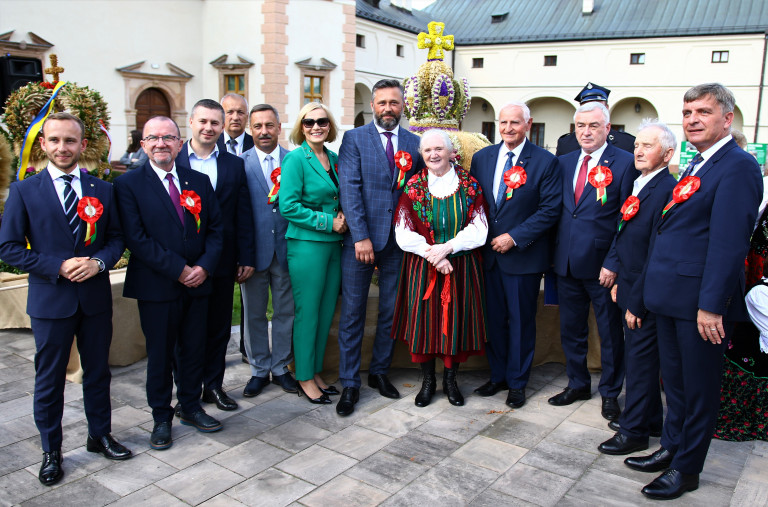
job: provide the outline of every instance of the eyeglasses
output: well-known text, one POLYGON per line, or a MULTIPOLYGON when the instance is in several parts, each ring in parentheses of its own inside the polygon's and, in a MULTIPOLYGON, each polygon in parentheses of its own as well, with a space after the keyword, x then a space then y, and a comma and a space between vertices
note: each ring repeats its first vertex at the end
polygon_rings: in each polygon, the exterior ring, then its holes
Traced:
POLYGON ((325 117, 326 118, 321 118, 315 119, 305 118, 301 120, 302 125, 306 128, 312 128, 316 123, 319 127, 323 128, 328 126, 330 122, 329 118, 325 117))
POLYGON ((168 144, 181 139, 179 137, 171 135, 159 136, 149 135, 142 139, 142 140, 146 142, 155 143, 161 140, 167 144, 168 144))

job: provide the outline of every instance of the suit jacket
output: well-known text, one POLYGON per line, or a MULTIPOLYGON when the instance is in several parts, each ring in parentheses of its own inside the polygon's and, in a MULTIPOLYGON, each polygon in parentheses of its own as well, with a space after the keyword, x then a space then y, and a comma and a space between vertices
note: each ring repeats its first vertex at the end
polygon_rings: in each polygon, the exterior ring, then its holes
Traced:
POLYGON ((685 201, 674 205, 663 218, 657 218, 649 255, 640 280, 643 295, 633 294, 628 307, 636 316, 644 316, 646 309, 658 314, 695 321, 699 308, 722 316, 727 320, 747 320, 747 315, 744 300, 745 278, 744 263, 762 195, 762 179, 755 159, 731 139, 702 165, 694 175, 700 179, 700 188, 685 201))
POLYGON ((185 208, 183 226, 164 186, 148 162, 143 167, 126 173, 114 180, 119 212, 127 247, 131 253, 124 286, 124 296, 141 300, 156 302, 170 301, 179 298, 185 292, 194 297, 210 295, 212 285, 210 277, 199 287, 192 289, 186 287, 178 281, 185 265, 202 267, 210 274, 215 272, 222 250, 222 231, 218 201, 207 176, 180 165, 176 166, 182 192, 187 190, 196 192, 201 197, 200 227, 198 232, 195 217, 185 208))
POLYGON ((85 245, 86 223, 82 222, 76 238, 72 233, 48 170, 46 169, 37 174, 11 185, 0 230, 0 257, 6 262, 29 273, 29 284, 27 312, 32 318, 57 319, 72 316, 79 306, 86 315, 92 315, 111 310, 112 302, 108 269, 114 265, 123 253, 123 242, 112 185, 85 173, 81 173, 82 195, 96 198, 103 204, 103 213, 96 223, 96 235, 89 246, 85 245), (81 283, 74 283, 58 275, 62 262, 72 257, 97 257, 105 263, 106 270, 81 283), (28 240, 30 248, 26 248, 28 240))
POLYGON ((496 261, 505 274, 529 274, 542 273, 548 269, 550 256, 549 251, 548 231, 556 224, 559 217, 562 203, 561 185, 556 156, 526 140, 516 164, 524 168, 528 179, 524 185, 514 190, 510 200, 503 200, 498 210, 493 195, 493 183, 497 160, 503 143, 486 147, 475 154, 472 159, 471 175, 480 183, 489 205, 489 228, 488 241, 483 250, 483 258, 486 269, 491 269, 496 261), (503 255, 496 252, 490 247, 491 239, 507 232, 517 244, 503 255))
MULTIPOLYGON (((607 141, 619 148, 634 155, 634 147, 635 137, 627 133, 611 129, 608 134, 607 141)), ((556 156, 560 156, 575 151, 580 150, 580 146, 574 132, 562 135, 558 138, 556 150, 556 156)))
POLYGON ((617 302, 620 308, 626 309, 631 294, 636 290, 640 291, 641 287, 635 288, 635 284, 641 273, 648 256, 650 242, 654 223, 664 207, 669 201, 669 197, 677 181, 669 172, 668 168, 663 168, 644 186, 637 196, 640 202, 638 210, 634 217, 625 222, 621 230, 617 232, 612 249, 615 253, 619 263, 617 282, 617 302))
MULTIPOLYGON (((258 244, 256 251, 255 271, 262 271, 267 269, 275 255, 282 268, 287 271, 287 253, 285 237, 288 223, 281 214, 279 208, 280 192, 276 202, 269 204, 267 197, 272 187, 272 182, 265 179, 257 151, 253 148, 240 155, 244 162, 247 181, 252 209, 255 237, 258 244)), ((290 152, 280 145, 280 160, 275 162, 275 168, 280 167, 284 158, 290 152)))
MULTIPOLYGON (((254 147, 253 139, 251 135, 246 132, 243 141, 243 148, 241 152, 241 156, 248 150, 254 147)), ((223 131, 217 140, 217 145, 221 153, 221 151, 229 153, 228 148, 225 144, 224 139, 225 137, 223 131)))
MULTIPOLYGON (((345 239, 351 244, 369 238, 372 242, 374 251, 381 251, 386 245, 393 227, 393 214, 402 191, 396 187, 397 171, 392 175, 380 135, 372 121, 367 125, 345 132, 339 153, 340 200, 349 229, 345 239)), ((408 152, 412 157, 412 167, 405 177, 405 182, 425 165, 418 151, 421 138, 398 126, 398 150, 408 152)))
MULTIPOLYGON (((237 265, 255 267, 255 239, 251 204, 251 200, 242 159, 219 149, 217 160, 217 184, 215 192, 221 215, 223 242, 222 250, 217 269, 211 275, 218 276, 235 277, 237 265)), ((176 159, 177 164, 190 168, 188 149, 187 141, 176 159)))
MULTIPOLYGON (((326 242, 341 241, 342 235, 332 230, 333 222, 339 211, 339 190, 305 140, 300 147, 286 155, 282 163, 279 207, 282 215, 288 222, 286 238, 326 242)), ((334 152, 324 148, 329 160, 331 171, 337 171, 338 157, 334 152)))
POLYGON ((618 212, 626 197, 631 194, 633 182, 638 173, 634 168, 634 157, 608 143, 599 163, 611 169, 613 180, 606 188, 607 203, 603 205, 597 200, 597 189, 587 182, 578 204, 574 203, 574 194, 573 181, 581 151, 569 153, 558 158, 562 181, 563 204, 556 239, 554 262, 554 271, 561 276, 567 276, 569 268, 573 277, 580 279, 598 279, 601 266, 617 273, 619 266, 615 255, 609 252, 616 230, 618 212))

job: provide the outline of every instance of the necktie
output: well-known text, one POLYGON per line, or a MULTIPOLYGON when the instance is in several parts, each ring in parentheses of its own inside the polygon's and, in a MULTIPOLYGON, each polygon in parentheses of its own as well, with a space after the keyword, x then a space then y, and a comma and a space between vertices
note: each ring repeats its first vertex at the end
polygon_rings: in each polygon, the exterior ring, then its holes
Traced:
POLYGON ((70 229, 73 235, 77 235, 77 233, 81 220, 77 214, 77 203, 78 199, 76 193, 72 187, 71 183, 74 177, 75 176, 67 174, 67 175, 60 176, 64 183, 64 189, 63 193, 64 201, 64 208, 70 229))
POLYGON ((391 173, 394 174, 395 170, 394 149, 392 141, 393 132, 385 132, 383 133, 387 138, 386 153, 390 168, 391 173))
POLYGON ((499 184, 497 191, 496 200, 496 208, 498 209, 501 205, 503 201, 506 191, 507 186, 504 180, 504 175, 512 166, 512 161, 514 155, 512 151, 507 152, 507 160, 503 168, 499 184))
POLYGON ((271 188, 272 183, 271 179, 271 175, 274 169, 273 158, 271 155, 266 155, 265 160, 264 169, 263 169, 266 182, 267 186, 271 188))
POLYGON ((695 157, 691 161, 684 172, 681 174, 680 180, 690 175, 696 165, 703 161, 703 158, 700 153, 697 153, 695 157))
POLYGON ((180 202, 180 195, 178 189, 174 183, 174 179, 172 174, 169 173, 165 176, 169 184, 169 192, 170 198, 175 208, 179 218, 182 225, 184 224, 184 218, 183 209, 180 202))
POLYGON ((591 158, 591 155, 586 155, 584 158, 580 168, 576 183, 574 197, 575 195, 575 202, 577 205, 582 195, 586 183, 587 171, 588 163, 591 158))
POLYGON ((236 139, 232 138, 228 141, 229 146, 229 150, 231 154, 237 155, 237 147, 238 143, 236 139))

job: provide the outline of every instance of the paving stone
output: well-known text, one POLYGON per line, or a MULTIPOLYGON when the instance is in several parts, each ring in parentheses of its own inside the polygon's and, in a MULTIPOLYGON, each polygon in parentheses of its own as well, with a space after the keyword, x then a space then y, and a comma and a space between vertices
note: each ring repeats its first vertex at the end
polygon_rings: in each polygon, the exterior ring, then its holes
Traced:
POLYGON ((18 442, 39 435, 32 415, 28 415, 0 424, 0 448, 10 444, 18 442))
POLYGON ((358 422, 358 425, 395 438, 401 437, 424 423, 426 419, 390 407, 386 407, 366 417, 358 422))
MULTIPOLYGON (((741 479, 735 489, 731 501, 731 505, 736 506, 749 506, 768 505, 768 484, 764 481, 759 481, 748 479, 741 479)), ((766 469, 762 469, 762 474, 765 475, 766 469)))
POLYGON ((202 434, 196 434, 185 438, 180 442, 175 439, 172 447, 164 450, 149 450, 148 453, 154 457, 178 469, 185 469, 196 463, 200 462, 227 449, 226 445, 217 442, 202 434))
POLYGON ((224 493, 220 493, 214 497, 198 505, 201 507, 230 507, 241 506, 246 505, 237 501, 224 493))
POLYGON ((359 507, 376 506, 388 498, 389 493, 356 480, 344 475, 340 475, 307 495, 300 499, 300 503, 309 507, 323 507, 335 505, 342 505, 346 507, 359 507))
POLYGON ((591 453, 563 445, 557 442, 545 438, 525 455, 519 460, 522 463, 566 477, 573 479, 579 479, 595 460, 597 457, 596 453, 591 453))
POLYGON ((33 473, 25 469, 22 469, 0 476, 0 505, 17 505, 26 500, 51 491, 49 487, 43 486, 38 479, 37 472, 33 473))
POLYGON ((116 507, 168 507, 181 506, 188 505, 155 485, 150 485, 142 489, 128 495, 110 505, 116 507))
POLYGON ((112 410, 112 433, 116 433, 124 430, 153 420, 151 412, 141 410, 128 405, 112 410))
POLYGON ((0 403, 0 423, 2 423, 16 419, 33 413, 33 402, 31 394, 30 395, 21 397, 0 403))
MULTIPOLYGON (((232 447, 256 437, 265 431, 269 426, 241 415, 237 415, 221 420, 224 426, 223 430, 206 435, 211 439, 227 446, 232 447)), ((218 414, 214 417, 219 418, 218 414)))
POLYGON ((348 470, 343 474, 391 493, 395 493, 427 471, 428 467, 409 459, 394 455, 383 451, 374 454, 348 470))
POLYGON ((449 440, 416 430, 415 430, 387 445, 383 450, 388 452, 419 463, 431 466, 437 463, 450 454, 460 446, 457 442, 449 440))
POLYGON ((393 438, 354 424, 338 432, 319 442, 320 445, 351 457, 357 460, 362 460, 379 450, 394 440, 393 438))
POLYGON ((518 419, 512 414, 506 414, 493 423, 487 426, 480 434, 489 438, 500 440, 521 447, 528 449, 532 448, 547 435, 549 434, 549 429, 540 425, 518 419))
POLYGON ((535 506, 536 504, 532 503, 507 495, 495 490, 487 489, 478 495, 469 505, 473 507, 497 507, 501 506, 518 507, 524 507, 535 506))
POLYGON ((126 496, 177 472, 177 469, 147 454, 143 453, 128 460, 116 463, 112 466, 95 473, 91 477, 104 486, 121 496, 126 496))
POLYGON ((359 462, 357 460, 318 445, 314 445, 283 461, 274 467, 308 482, 319 485, 326 482, 359 462))
POLYGON ((268 430, 261 434, 258 438, 263 441, 286 450, 293 453, 299 452, 304 449, 331 435, 331 433, 325 430, 302 421, 294 420, 274 428, 268 430))
POLYGON ((581 424, 565 421, 551 432, 546 438, 568 446, 595 454, 599 453, 597 446, 615 434, 607 428, 604 430, 595 428, 581 424))
POLYGON ((284 423, 302 415, 309 411, 312 406, 308 404, 297 405, 289 402, 281 398, 276 398, 262 403, 242 412, 241 415, 258 421, 270 427, 276 426, 284 423))
POLYGON ((629 455, 625 456, 615 456, 600 454, 591 465, 591 469, 622 477, 645 485, 655 478, 657 474, 651 474, 634 470, 625 465, 623 461, 629 456, 645 456, 649 455, 657 449, 651 447, 650 449, 629 455))
POLYGON ((225 493, 243 504, 253 507, 261 506, 268 507, 286 505, 304 496, 316 487, 309 483, 273 468, 270 468, 230 489, 225 493))
POLYGON ((0 476, 26 467, 34 463, 40 463, 42 458, 42 452, 39 448, 39 437, 34 437, 29 439, 23 440, 6 446, 1 449, 0 470, 0 476))
POLYGON ((482 436, 476 436, 458 449, 450 456, 472 464, 484 467, 499 473, 504 472, 529 451, 520 447, 497 440, 482 436))
POLYGON ((575 481, 571 479, 518 462, 494 482, 490 488, 541 506, 552 506, 557 505, 562 496, 572 487, 575 481))
POLYGON ((443 411, 452 407, 445 396, 437 392, 431 403, 426 407, 416 407, 414 403, 415 398, 415 394, 411 394, 398 400, 390 406, 391 408, 403 411, 415 416, 421 417, 426 419, 430 419, 443 411))
POLYGON ((26 361, 17 364, 1 367, 0 368, 0 383, 5 383, 12 382, 27 378, 34 377, 35 373, 34 365, 26 361))
POLYGON ((476 435, 486 427, 491 422, 486 418, 465 417, 462 410, 446 410, 424 423, 419 429, 420 431, 461 443, 465 443, 476 435))
POLYGON ((192 504, 198 504, 222 492, 243 481, 243 477, 215 463, 206 460, 186 468, 157 482, 156 485, 185 502, 192 504))
MULTIPOLYGON (((733 461, 734 456, 727 456, 722 453, 716 453, 710 452, 707 456, 702 473, 700 475, 700 480, 715 483, 733 490, 737 485, 746 461, 746 456, 737 456, 744 459, 740 464, 733 461)), ((768 469, 763 469, 765 473, 768 469)))
POLYGON ((758 440, 753 443, 754 446, 752 452, 754 454, 765 457, 768 457, 768 441, 762 441, 758 440))
POLYGON ((5 383, 0 385, 0 403, 24 397, 32 397, 34 390, 34 377, 30 377, 11 382, 5 383))
MULTIPOLYGON (((588 470, 567 494, 594 505, 659 505, 656 501, 648 499, 640 492, 645 483, 635 481, 598 470, 588 470)), ((649 482, 657 475, 651 474, 645 474, 649 482)))
POLYGON ((90 477, 85 477, 81 479, 52 490, 47 493, 37 496, 22 503, 21 506, 58 506, 69 505, 100 506, 106 505, 120 499, 119 495, 106 488, 90 477))
POLYGON ((255 439, 253 439, 231 448, 210 458, 211 461, 220 465, 247 478, 251 477, 274 465, 288 458, 291 454, 281 449, 255 439))

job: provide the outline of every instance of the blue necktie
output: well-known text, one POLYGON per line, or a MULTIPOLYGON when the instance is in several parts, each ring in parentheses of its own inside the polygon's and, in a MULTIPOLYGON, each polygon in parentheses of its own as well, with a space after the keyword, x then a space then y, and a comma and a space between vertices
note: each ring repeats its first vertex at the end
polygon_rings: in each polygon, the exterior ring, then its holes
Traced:
POLYGON ((500 208, 505 196, 507 186, 504 180, 504 175, 512 166, 512 161, 514 155, 512 151, 507 152, 507 160, 503 168, 500 180, 496 200, 496 209, 500 208))
POLYGON ((680 180, 690 175, 696 165, 703 161, 703 158, 700 153, 697 153, 695 157, 691 160, 685 171, 681 174, 680 180))
POLYGON ((64 183, 64 189, 63 193, 64 201, 64 208, 68 223, 73 235, 76 236, 81 220, 77 214, 77 203, 78 199, 76 193, 72 187, 71 183, 74 177, 73 175, 67 174, 67 175, 60 176, 64 183))

